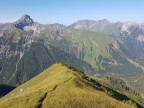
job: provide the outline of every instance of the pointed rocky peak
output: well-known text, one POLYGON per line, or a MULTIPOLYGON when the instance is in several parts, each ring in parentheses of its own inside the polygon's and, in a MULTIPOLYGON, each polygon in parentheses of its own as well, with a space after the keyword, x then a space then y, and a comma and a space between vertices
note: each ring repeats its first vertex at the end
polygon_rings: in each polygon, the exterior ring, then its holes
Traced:
POLYGON ((33 19, 28 15, 27 14, 23 15, 20 19, 22 21, 26 21, 33 22, 33 19))
POLYGON ((15 27, 20 28, 18 29, 24 30, 22 29, 26 26, 32 26, 34 23, 33 19, 28 15, 26 14, 24 15, 20 18, 20 19, 15 22, 15 27))

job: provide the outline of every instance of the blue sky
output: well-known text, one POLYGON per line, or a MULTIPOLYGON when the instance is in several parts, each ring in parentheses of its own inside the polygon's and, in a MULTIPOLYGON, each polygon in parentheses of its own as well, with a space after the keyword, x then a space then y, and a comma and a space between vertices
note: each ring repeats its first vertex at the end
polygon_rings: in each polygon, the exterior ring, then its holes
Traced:
POLYGON ((68 25, 78 20, 87 19, 98 20, 103 19, 107 19, 113 22, 118 21, 126 21, 139 22, 143 22, 144 24, 144 0, 1 0, 0 3, 0 22, 11 22, 15 21, 24 14, 28 14, 29 15, 36 21, 42 23, 60 23, 68 25))

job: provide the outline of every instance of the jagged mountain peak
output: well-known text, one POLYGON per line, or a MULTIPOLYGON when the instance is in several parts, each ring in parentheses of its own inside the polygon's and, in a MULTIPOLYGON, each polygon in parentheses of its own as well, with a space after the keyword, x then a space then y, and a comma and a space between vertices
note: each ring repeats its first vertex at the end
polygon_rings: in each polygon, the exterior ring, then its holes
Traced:
POLYGON ((21 17, 17 22, 19 22, 22 21, 20 22, 24 21, 28 23, 34 23, 33 19, 29 16, 29 15, 25 14, 22 16, 21 17))
POLYGON ((15 27, 16 27, 23 30, 24 27, 27 26, 32 26, 34 23, 33 19, 28 15, 26 14, 24 14, 20 19, 15 22, 15 27))
POLYGON ((23 19, 27 18, 30 18, 30 16, 26 14, 24 14, 21 18, 21 19, 25 18, 23 19))

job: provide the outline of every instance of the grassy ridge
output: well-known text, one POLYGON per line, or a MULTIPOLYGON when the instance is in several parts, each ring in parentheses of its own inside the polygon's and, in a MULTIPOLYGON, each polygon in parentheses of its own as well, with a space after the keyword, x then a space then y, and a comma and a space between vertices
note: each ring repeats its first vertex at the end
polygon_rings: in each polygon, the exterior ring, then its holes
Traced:
POLYGON ((48 108, 98 108, 133 108, 137 107, 133 104, 128 104, 121 101, 115 99, 111 96, 105 92, 99 86, 95 81, 88 77, 84 74, 80 72, 76 72, 74 68, 68 67, 61 64, 55 64, 31 80, 24 84, 20 86, 4 97, 0 99, 0 108, 41 108, 39 107, 48 108))

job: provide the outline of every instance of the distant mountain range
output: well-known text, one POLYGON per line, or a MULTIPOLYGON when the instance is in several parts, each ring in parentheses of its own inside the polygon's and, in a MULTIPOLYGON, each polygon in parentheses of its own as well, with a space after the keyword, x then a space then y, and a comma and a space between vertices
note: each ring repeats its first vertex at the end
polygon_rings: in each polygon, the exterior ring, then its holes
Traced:
POLYGON ((60 62, 64 62, 73 66, 81 70, 88 72, 89 74, 93 72, 94 71, 92 67, 87 63, 61 50, 50 44, 51 43, 46 44, 43 39, 39 36, 40 34, 41 29, 46 28, 43 24, 43 26, 33 21, 28 15, 24 15, 17 21, 13 23, 9 24, 4 24, 0 26, 0 35, 1 33, 0 40, 0 82, 3 84, 17 85, 21 84, 35 76, 48 67, 55 63, 60 62))
POLYGON ((127 22, 124 23, 120 22, 115 23, 111 23, 108 21, 104 19, 104 20, 95 21, 89 20, 82 20, 75 23, 69 26, 72 28, 83 30, 90 31, 106 33, 108 35, 114 38, 123 45, 126 49, 132 56, 135 60, 143 65, 143 56, 144 48, 143 50, 144 44, 144 26, 143 24, 139 24, 127 22))
MULTIPOLYGON (((144 24, 126 23, 119 22, 115 23, 112 23, 105 19, 97 21, 87 20, 82 20, 75 23, 71 25, 67 26, 60 24, 50 24, 44 25, 34 21, 29 15, 25 15, 15 22, 11 23, 0 24, 0 83, 10 85, 17 86, 29 80, 53 64, 59 62, 63 62, 68 64, 83 71, 87 74, 95 76, 100 75, 112 75, 122 77, 124 77, 129 85, 137 89, 139 92, 144 93, 144 87, 138 89, 132 84, 138 84, 135 82, 131 83, 130 77, 133 77, 133 80, 137 80, 143 76, 144 64, 143 60, 144 58, 143 54, 144 50, 144 24)), ((140 82, 144 82, 141 78, 140 82)))

